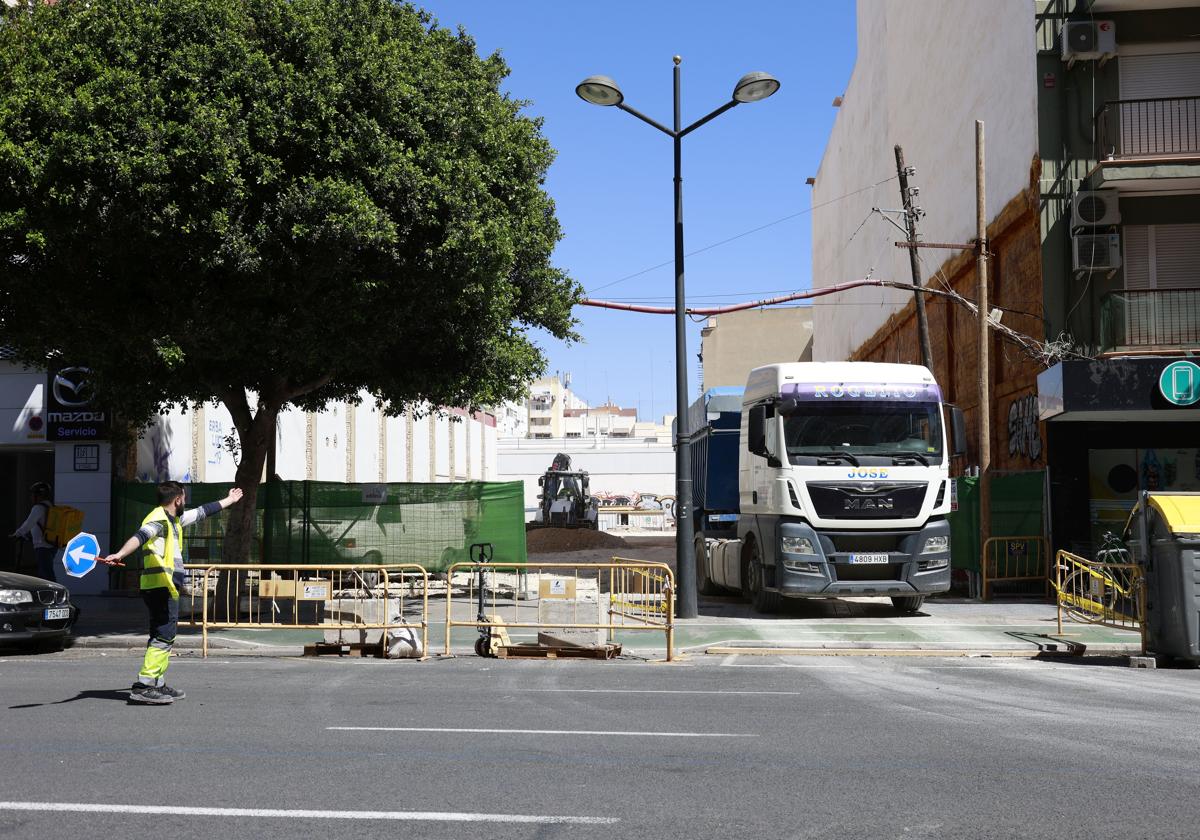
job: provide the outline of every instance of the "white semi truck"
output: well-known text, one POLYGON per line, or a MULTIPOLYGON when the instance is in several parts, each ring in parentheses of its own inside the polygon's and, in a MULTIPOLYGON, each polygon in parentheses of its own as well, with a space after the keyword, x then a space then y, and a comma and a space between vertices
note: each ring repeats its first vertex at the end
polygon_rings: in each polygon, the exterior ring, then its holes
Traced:
POLYGON ((776 363, 751 370, 741 401, 737 462, 738 510, 705 510, 706 499, 721 498, 721 485, 734 479, 727 474, 732 457, 718 460, 722 428, 733 430, 729 394, 721 394, 726 411, 703 411, 723 404, 706 394, 693 408, 692 418, 706 417, 697 437, 708 445, 693 447, 699 462, 694 471, 704 487, 697 497, 697 584, 702 594, 714 594, 722 588, 743 592, 758 612, 776 611, 782 598, 886 596, 900 612, 918 611, 926 595, 950 589, 950 530, 946 517, 953 501, 948 460, 965 452, 965 428, 961 409, 943 404, 939 387, 927 368, 915 365, 858 362, 776 363))

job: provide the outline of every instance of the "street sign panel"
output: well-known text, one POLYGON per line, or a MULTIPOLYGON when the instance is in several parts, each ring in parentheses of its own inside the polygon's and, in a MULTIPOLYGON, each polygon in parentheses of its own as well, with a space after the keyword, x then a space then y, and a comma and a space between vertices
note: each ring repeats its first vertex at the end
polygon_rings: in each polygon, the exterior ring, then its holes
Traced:
POLYGON ((1190 361, 1181 360, 1171 363, 1164 368, 1159 379, 1159 385, 1160 391, 1165 398, 1174 405, 1183 406, 1192 405, 1200 401, 1200 366, 1190 361))
POLYGON ((81 532, 71 539, 64 550, 63 559, 63 564, 67 574, 73 577, 82 578, 92 571, 97 564, 97 557, 100 553, 98 541, 94 535, 85 532, 81 532))

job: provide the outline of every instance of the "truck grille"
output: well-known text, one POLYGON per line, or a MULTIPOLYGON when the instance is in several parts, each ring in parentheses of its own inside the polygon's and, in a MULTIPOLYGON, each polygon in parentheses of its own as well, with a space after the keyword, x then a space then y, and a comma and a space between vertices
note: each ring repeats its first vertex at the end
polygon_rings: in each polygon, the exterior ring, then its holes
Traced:
POLYGON ((927 482, 893 483, 863 482, 809 482, 806 486, 818 517, 833 519, 912 519, 918 516, 925 498, 928 486, 927 482))

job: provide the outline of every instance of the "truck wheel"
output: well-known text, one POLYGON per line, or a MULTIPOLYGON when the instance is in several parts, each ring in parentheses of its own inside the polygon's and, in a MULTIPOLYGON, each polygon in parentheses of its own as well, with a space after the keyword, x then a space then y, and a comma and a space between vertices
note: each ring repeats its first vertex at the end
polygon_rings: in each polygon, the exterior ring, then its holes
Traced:
POLYGON ((696 537, 694 554, 696 566, 695 576, 698 595, 709 596, 718 594, 720 590, 712 581, 708 574, 707 553, 705 539, 702 535, 696 537))
POLYGON ((903 613, 914 613, 920 609, 925 599, 924 595, 917 595, 915 596, 893 596, 890 599, 895 609, 903 613))
POLYGON ((767 614, 778 612, 781 599, 778 593, 765 591, 765 581, 763 568, 758 547, 756 543, 751 542, 749 548, 749 556, 746 568, 745 593, 749 599, 752 607, 756 612, 767 614))

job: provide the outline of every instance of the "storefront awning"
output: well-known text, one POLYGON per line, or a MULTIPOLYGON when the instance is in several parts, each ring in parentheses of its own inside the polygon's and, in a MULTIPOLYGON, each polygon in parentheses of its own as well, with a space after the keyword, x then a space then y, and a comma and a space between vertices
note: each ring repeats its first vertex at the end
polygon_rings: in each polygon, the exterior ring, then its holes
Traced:
POLYGON ((1039 419, 1053 421, 1141 422, 1200 422, 1200 364, 1180 357, 1149 356, 1063 361, 1038 375, 1039 419))

